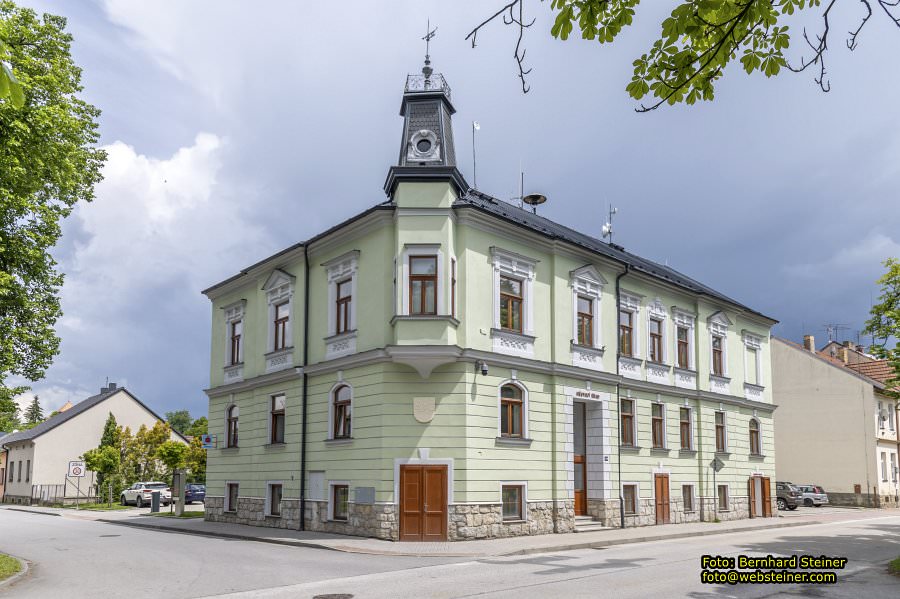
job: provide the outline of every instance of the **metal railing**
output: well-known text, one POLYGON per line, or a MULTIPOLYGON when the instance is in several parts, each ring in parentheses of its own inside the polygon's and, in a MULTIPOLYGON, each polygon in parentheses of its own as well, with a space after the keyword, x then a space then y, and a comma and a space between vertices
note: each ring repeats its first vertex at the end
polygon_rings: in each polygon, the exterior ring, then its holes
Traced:
POLYGON ((422 74, 412 74, 408 75, 405 88, 405 93, 413 93, 434 92, 438 91, 443 92, 449 99, 451 95, 451 90, 441 73, 433 73, 427 78, 422 74))

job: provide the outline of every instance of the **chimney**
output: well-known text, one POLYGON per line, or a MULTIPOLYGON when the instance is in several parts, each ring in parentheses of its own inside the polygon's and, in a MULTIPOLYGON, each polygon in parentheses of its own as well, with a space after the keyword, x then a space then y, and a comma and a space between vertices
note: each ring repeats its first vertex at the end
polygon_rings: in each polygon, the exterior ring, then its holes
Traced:
POLYGON ((803 340, 803 345, 805 349, 811 352, 815 353, 816 351, 815 344, 815 340, 813 335, 804 335, 803 340))
POLYGON ((108 389, 106 386, 104 386, 100 388, 100 394, 103 394, 107 393, 108 389))
POLYGON ((840 348, 840 355, 839 353, 841 359, 845 364, 849 364, 850 360, 850 355, 849 353, 850 349, 847 345, 840 348))
POLYGON ((108 387, 108 391, 112 392, 113 391, 117 389, 117 384, 113 382, 111 382, 108 387))
POLYGON ((843 346, 845 347, 852 348, 853 346, 852 342, 848 340, 843 342, 843 346))
POLYGON ((855 351, 862 354, 863 352, 864 354, 864 346, 862 345, 857 345, 855 349, 857 350, 855 351))

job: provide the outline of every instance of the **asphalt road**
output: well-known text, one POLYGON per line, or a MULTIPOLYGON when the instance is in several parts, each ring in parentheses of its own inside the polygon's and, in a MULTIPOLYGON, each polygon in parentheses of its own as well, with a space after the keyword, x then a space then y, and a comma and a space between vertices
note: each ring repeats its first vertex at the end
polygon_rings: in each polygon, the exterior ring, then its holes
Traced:
POLYGON ((602 549, 492 559, 426 558, 373 556, 141 530, 107 524, 0 510, 0 550, 37 562, 28 578, 0 593, 0 598, 10 597, 192 597, 229 595, 236 598, 311 598, 318 595, 347 594, 357 598, 459 598, 600 597, 792 597, 859 598, 900 597, 900 579, 886 573, 886 562, 900 555, 900 516, 856 518, 851 512, 842 521, 810 526, 618 546, 602 549), (709 585, 700 583, 700 557, 705 554, 728 556, 805 554, 848 557, 847 568, 837 571, 837 585, 709 585))

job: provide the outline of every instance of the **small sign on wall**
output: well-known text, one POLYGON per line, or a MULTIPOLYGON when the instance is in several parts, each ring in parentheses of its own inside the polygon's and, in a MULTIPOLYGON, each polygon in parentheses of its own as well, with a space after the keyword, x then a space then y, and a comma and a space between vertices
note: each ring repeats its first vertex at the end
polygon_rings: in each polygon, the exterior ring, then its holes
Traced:
POLYGON ((355 487, 355 504, 370 505, 374 504, 375 498, 375 491, 374 487, 355 487))
POLYGON ((207 449, 216 448, 217 444, 217 436, 212 434, 200 434, 201 441, 201 445, 203 449, 207 449))

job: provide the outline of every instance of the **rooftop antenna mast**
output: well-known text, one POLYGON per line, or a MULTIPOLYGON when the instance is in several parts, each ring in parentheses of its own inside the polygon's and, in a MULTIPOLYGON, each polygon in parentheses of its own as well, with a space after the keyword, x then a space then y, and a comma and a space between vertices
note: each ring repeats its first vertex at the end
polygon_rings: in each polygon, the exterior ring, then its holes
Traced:
POLYGON ((613 228, 612 224, 614 215, 617 214, 617 209, 610 204, 609 206, 608 219, 606 223, 602 227, 602 236, 604 239, 608 239, 608 243, 612 246, 613 232, 613 228))
POLYGON ((834 323, 828 323, 823 325, 823 327, 828 335, 828 339, 829 343, 833 342, 838 340, 841 331, 845 331, 850 329, 849 325, 844 324, 834 323))
POLYGON ((436 36, 437 26, 432 30, 430 27, 430 19, 427 20, 426 35, 422 38, 426 43, 426 52, 424 64, 422 71, 425 78, 424 83, 425 89, 428 89, 430 84, 430 77, 433 71, 430 65, 430 40, 436 36))

